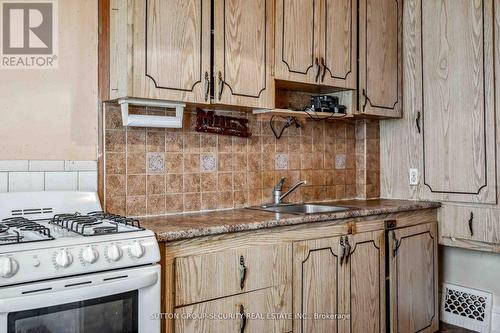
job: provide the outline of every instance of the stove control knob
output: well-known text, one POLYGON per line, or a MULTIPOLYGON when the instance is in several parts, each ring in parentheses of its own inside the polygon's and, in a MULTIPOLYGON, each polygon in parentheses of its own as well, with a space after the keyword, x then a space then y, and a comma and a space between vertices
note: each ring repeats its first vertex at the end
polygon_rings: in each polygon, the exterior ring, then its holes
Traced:
POLYGON ((16 260, 12 258, 8 257, 0 257, 0 278, 9 278, 13 276, 18 272, 19 266, 16 260))
POLYGON ((61 250, 56 254, 55 261, 57 266, 62 268, 66 268, 68 267, 72 264, 73 260, 73 258, 71 254, 66 250, 61 250))
POLYGON ((97 261, 97 260, 99 256, 98 252, 95 250, 90 246, 88 246, 83 250, 82 255, 83 260, 87 263, 92 264, 97 261))
POLYGON ((120 247, 114 244, 108 248, 107 253, 108 257, 113 261, 117 261, 121 259, 122 255, 122 251, 120 247))
POLYGON ((136 241, 131 245, 130 250, 130 254, 133 256, 131 257, 140 258, 144 255, 145 252, 145 249, 143 245, 140 242, 136 241))

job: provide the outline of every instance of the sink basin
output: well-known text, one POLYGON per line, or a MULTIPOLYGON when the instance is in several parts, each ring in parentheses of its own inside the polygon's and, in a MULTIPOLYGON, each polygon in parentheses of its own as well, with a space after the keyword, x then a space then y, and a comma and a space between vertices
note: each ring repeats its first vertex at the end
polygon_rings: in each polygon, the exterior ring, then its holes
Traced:
POLYGON ((283 205, 275 206, 271 205, 255 207, 249 207, 252 209, 267 211, 277 213, 284 213, 305 215, 309 214, 326 213, 345 211, 349 209, 348 207, 333 206, 314 204, 292 204, 288 205, 283 205))

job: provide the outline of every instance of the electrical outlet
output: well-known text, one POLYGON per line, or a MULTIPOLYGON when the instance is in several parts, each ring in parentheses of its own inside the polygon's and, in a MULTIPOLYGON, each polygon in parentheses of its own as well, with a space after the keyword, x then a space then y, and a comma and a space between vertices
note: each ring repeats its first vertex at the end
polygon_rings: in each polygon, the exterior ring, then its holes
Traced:
POLYGON ((413 186, 414 186, 418 185, 419 181, 419 178, 418 169, 414 168, 410 168, 409 171, 409 184, 413 186))

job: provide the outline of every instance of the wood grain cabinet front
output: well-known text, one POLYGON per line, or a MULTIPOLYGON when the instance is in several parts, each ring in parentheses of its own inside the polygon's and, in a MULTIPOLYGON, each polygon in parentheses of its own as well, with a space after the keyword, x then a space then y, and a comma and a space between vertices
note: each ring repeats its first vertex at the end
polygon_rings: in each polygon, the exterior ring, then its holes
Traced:
POLYGON ((273 0, 244 1, 240 0, 132 0, 128 1, 111 0, 110 37, 111 44, 110 85, 110 99, 127 97, 168 100, 200 104, 221 104, 245 107, 272 108, 274 101, 274 81, 271 75, 272 52, 273 0), (212 29, 212 13, 215 27, 212 29))
POLYGON ((180 306, 237 294, 284 284, 291 278, 291 268, 289 264, 291 260, 291 245, 277 245, 254 247, 250 247, 177 258, 175 262, 175 305, 180 306))
POLYGON ((276 6, 275 61, 275 79, 301 83, 321 85, 350 89, 356 89, 356 65, 357 3, 353 0, 277 0, 276 6))
POLYGON ((129 1, 111 0, 111 27, 110 32, 111 50, 110 73, 110 98, 132 97, 154 99, 181 101, 195 103, 209 103, 211 23, 211 0, 133 0, 129 1))
POLYGON ((301 314, 294 319, 294 332, 301 333, 369 332, 378 333, 385 332, 385 244, 383 231, 298 242, 294 244, 293 281, 293 306, 294 314, 301 314))
POLYGON ((359 87, 358 91, 359 99, 358 112, 365 115, 397 118, 402 116, 403 91, 402 82, 403 77, 402 66, 403 10, 403 0, 359 0, 359 87))
POLYGON ((438 331, 439 321, 438 315, 439 311, 437 274, 438 266, 438 244, 437 223, 433 222, 405 228, 389 231, 388 243, 390 248, 389 261, 390 292, 391 296, 390 303, 391 332, 396 333, 400 332, 411 333, 421 332, 430 333, 438 331))
POLYGON ((279 286, 242 294, 234 296, 178 308, 174 311, 178 318, 175 322, 175 333, 286 333, 291 332, 292 326, 291 320, 284 317, 272 317, 273 314, 279 314, 290 313, 291 305, 291 290, 285 286, 279 286))

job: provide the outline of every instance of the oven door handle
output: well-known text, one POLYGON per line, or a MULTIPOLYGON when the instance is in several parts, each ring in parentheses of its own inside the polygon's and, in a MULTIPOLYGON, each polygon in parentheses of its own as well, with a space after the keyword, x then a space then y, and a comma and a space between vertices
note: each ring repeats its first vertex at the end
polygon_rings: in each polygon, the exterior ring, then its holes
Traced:
POLYGON ((44 292, 16 297, 0 299, 0 314, 27 310, 58 305, 102 297, 126 292, 134 290, 139 290, 156 284, 159 279, 158 272, 153 272, 128 278, 124 278, 119 280, 93 285, 83 285, 80 287, 70 287, 66 290, 60 290, 44 292))

